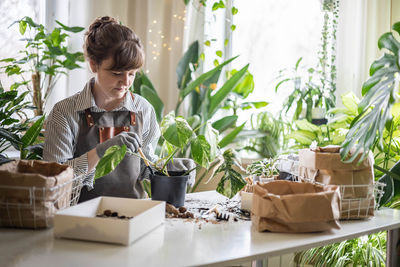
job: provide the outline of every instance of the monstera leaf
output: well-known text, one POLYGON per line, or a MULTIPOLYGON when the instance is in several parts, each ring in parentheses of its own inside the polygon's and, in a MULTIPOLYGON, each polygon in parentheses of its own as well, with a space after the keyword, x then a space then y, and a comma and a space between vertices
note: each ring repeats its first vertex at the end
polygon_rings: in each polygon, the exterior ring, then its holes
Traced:
MULTIPOLYGON (((378 47, 385 50, 384 55, 379 59, 373 62, 370 68, 370 78, 363 84, 362 91, 363 98, 359 104, 358 109, 360 113, 352 122, 349 131, 343 144, 343 149, 341 152, 342 159, 351 162, 356 158, 359 152, 363 152, 363 157, 360 157, 360 162, 365 158, 369 150, 376 145, 382 147, 383 129, 389 126, 391 118, 391 109, 396 100, 395 96, 398 95, 400 74, 399 59, 399 51, 400 45, 399 41, 395 38, 391 32, 389 32, 382 35, 378 41, 378 47), (349 152, 355 145, 355 150, 349 158, 348 156, 349 152)), ((400 34, 400 21, 393 25, 392 29, 400 34)))

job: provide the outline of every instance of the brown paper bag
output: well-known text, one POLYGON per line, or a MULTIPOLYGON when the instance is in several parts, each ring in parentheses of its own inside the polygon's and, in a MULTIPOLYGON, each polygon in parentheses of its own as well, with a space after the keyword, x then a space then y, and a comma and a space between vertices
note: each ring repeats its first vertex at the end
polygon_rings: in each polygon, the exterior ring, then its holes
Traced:
POLYGON ((340 198, 338 186, 325 186, 308 183, 303 183, 280 180, 263 184, 257 183, 254 187, 254 191, 252 203, 252 215, 251 217, 253 224, 258 231, 287 232, 314 232, 323 231, 335 228, 340 229, 338 221, 340 214, 339 215, 340 198))
POLYGON ((69 206, 71 197, 73 176, 73 170, 69 166, 56 163, 36 160, 18 160, 0 166, 0 226, 7 226, 29 228, 39 228, 51 226, 54 213, 59 209, 65 208, 69 206))
POLYGON ((332 146, 328 147, 319 147, 315 149, 303 149, 299 151, 299 176, 320 183, 330 185, 340 185, 341 196, 344 204, 344 200, 352 205, 342 206, 341 210, 342 214, 352 214, 352 216, 343 216, 340 218, 365 218, 365 216, 358 217, 353 214, 367 214, 372 217, 375 209, 370 209, 370 201, 374 202, 374 172, 373 168, 374 162, 373 154, 370 152, 367 157, 359 164, 358 163, 361 153, 352 163, 345 163, 341 161, 339 146, 332 146), (360 211, 355 212, 352 207, 359 207, 360 211), (348 208, 352 209, 350 213, 348 208))

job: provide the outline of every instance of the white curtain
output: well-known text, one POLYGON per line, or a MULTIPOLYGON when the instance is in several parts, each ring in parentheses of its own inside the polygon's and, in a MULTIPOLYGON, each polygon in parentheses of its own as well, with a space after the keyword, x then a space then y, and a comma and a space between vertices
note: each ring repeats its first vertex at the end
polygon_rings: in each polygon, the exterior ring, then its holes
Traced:
MULTIPOLYGON (((175 70, 178 62, 182 55, 183 34, 185 21, 185 6, 183 0, 85 0, 78 0, 60 1, 46 0, 47 12, 47 21, 50 25, 57 19, 70 26, 81 26, 87 28, 96 17, 108 15, 117 18, 124 24, 132 28, 139 36, 143 42, 146 54, 146 61, 143 69, 149 77, 165 105, 165 112, 174 109, 178 98, 178 93, 175 70)), ((91 76, 86 63, 84 69, 70 71, 65 83, 60 82, 54 93, 47 110, 51 109, 56 102, 81 90, 86 82, 91 76)), ((74 51, 82 51, 83 39, 83 33, 71 35, 69 46, 74 51)))
POLYGON ((377 46, 378 39, 384 33, 390 31, 392 24, 400 19, 400 1, 396 0, 341 0, 340 4, 339 21, 337 39, 337 101, 340 106, 341 101, 339 96, 349 91, 353 92, 360 98, 362 85, 369 77, 369 68, 373 61, 382 55, 377 46))

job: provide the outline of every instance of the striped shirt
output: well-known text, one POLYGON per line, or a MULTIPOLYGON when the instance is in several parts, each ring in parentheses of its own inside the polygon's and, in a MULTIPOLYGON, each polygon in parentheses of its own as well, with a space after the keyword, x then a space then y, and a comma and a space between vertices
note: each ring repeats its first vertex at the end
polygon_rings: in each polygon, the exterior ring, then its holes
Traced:
MULTIPOLYGON (((93 83, 93 79, 85 85, 83 90, 68 98, 56 103, 54 107, 47 118, 45 134, 45 141, 43 155, 43 159, 47 161, 54 161, 60 163, 67 164, 73 168, 75 177, 80 176, 84 177, 83 182, 89 189, 93 188, 93 182, 95 170, 88 172, 88 163, 87 152, 79 157, 74 158, 79 131, 79 114, 89 108, 93 112, 104 112, 105 110, 98 107, 95 102, 91 89, 93 83)), ((154 153, 160 134, 159 127, 157 123, 155 113, 153 108, 149 102, 141 96, 137 95, 133 98, 128 92, 119 107, 111 111, 129 111, 142 114, 143 118, 142 145, 142 149, 147 158, 153 162, 157 159, 154 153)))

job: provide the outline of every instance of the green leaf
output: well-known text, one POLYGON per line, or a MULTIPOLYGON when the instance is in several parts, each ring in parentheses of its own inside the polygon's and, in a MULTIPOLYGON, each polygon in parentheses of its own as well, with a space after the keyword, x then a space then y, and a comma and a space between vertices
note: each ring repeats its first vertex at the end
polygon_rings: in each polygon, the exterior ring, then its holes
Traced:
MULTIPOLYGON (((400 181, 397 179, 395 179, 388 174, 384 174, 379 180, 379 182, 381 182, 387 185, 383 188, 384 192, 383 196, 379 199, 379 203, 378 203, 380 207, 384 205, 390 201, 393 197, 398 197, 400 194, 400 181)), ((399 161, 390 169, 390 173, 400 175, 400 161, 399 161)))
POLYGON ((311 144, 313 140, 317 141, 317 137, 315 133, 309 131, 303 130, 297 130, 293 132, 286 136, 286 138, 290 139, 291 138, 295 139, 296 141, 302 145, 303 145, 307 146, 311 144))
POLYGON ((230 115, 232 116, 227 116, 220 119, 212 123, 212 127, 219 131, 219 133, 221 133, 227 129, 235 125, 236 121, 237 121, 238 117, 237 115, 230 115))
POLYGON ((216 53, 217 56, 222 58, 223 52, 221 50, 217 50, 216 53))
POLYGON ((234 15, 238 13, 238 9, 236 7, 232 7, 231 11, 232 15, 234 15))
POLYGON ((186 120, 182 117, 175 117, 174 112, 172 111, 164 117, 161 123, 161 130, 162 134, 166 141, 179 148, 184 148, 189 142, 189 141, 194 134, 192 129, 186 120))
POLYGON ((226 146, 234 141, 236 137, 244 127, 245 125, 245 123, 243 123, 243 124, 238 127, 237 127, 228 134, 223 138, 222 139, 218 144, 221 148, 225 147, 226 146))
POLYGON ((164 106, 163 102, 162 101, 159 97, 157 93, 145 84, 142 84, 141 89, 141 94, 153 107, 155 111, 158 123, 159 122, 161 122, 163 114, 164 106))
POLYGON ((210 122, 207 122, 205 126, 204 136, 210 147, 209 153, 209 157, 210 161, 214 160, 217 154, 218 148, 218 144, 219 134, 217 130, 213 128, 210 122))
POLYGON ((233 197, 247 184, 242 177, 238 172, 233 169, 233 166, 236 165, 235 153, 231 149, 227 149, 223 154, 224 161, 222 165, 218 168, 215 174, 216 176, 219 173, 224 173, 220 181, 217 186, 216 191, 221 194, 229 198, 233 197))
POLYGON ((194 161, 198 164, 205 168, 208 168, 210 161, 211 156, 210 155, 211 146, 203 135, 199 135, 194 139, 192 140, 191 145, 191 154, 194 161))
POLYGON ((229 40, 227 39, 224 40, 224 45, 225 47, 228 46, 229 42, 229 40))
POLYGON ((22 144, 23 143, 19 140, 18 136, 10 132, 6 129, 2 128, 0 128, 0 140, 3 139, 7 140, 8 141, 18 145, 22 144))
POLYGON ((36 140, 40 133, 42 129, 45 118, 45 116, 43 115, 30 127, 21 139, 22 144, 22 148, 26 148, 28 146, 33 144, 36 140))
POLYGON ((200 55, 200 58, 203 62, 205 59, 205 54, 202 52, 200 55))
POLYGON ((24 35, 26 31, 27 23, 25 21, 21 20, 19 23, 19 31, 21 35, 24 35))
POLYGON ((210 47, 211 43, 209 40, 207 40, 203 43, 207 46, 210 47))
POLYGON ((214 76, 217 72, 221 71, 221 70, 224 66, 228 64, 232 61, 238 57, 236 56, 222 63, 218 66, 211 70, 201 75, 195 80, 188 84, 188 86, 184 89, 180 91, 180 97, 181 101, 183 99, 197 87, 198 87, 207 80, 214 76))
POLYGON ((350 111, 352 115, 358 115, 358 105, 360 101, 355 95, 354 93, 350 92, 341 96, 342 101, 344 106, 350 111))
POLYGON ((195 64, 198 62, 199 54, 199 44, 197 40, 190 45, 188 49, 178 63, 176 70, 178 88, 181 89, 185 88, 190 81, 191 81, 191 77, 192 69, 191 71, 190 66, 191 64, 195 64))
POLYGON ((157 92, 149 78, 143 71, 140 71, 136 76, 134 82, 134 89, 137 94, 141 95, 140 89, 141 87, 141 85, 145 85, 156 93, 158 93, 157 92))
POLYGON ((257 102, 244 102, 239 106, 244 110, 254 108, 258 109, 264 107, 268 105, 269 103, 264 101, 261 101, 257 102))
POLYGON ((238 94, 243 98, 247 98, 249 94, 253 92, 254 88, 254 84, 253 75, 248 71, 247 70, 242 80, 232 91, 238 94))
POLYGON ((127 150, 126 144, 122 146, 112 146, 106 150, 106 151, 104 155, 100 160, 96 167, 95 175, 94 178, 94 182, 96 181, 95 180, 104 176, 112 172, 119 164, 124 158, 126 154, 127 150))
POLYGON ((378 45, 379 49, 385 48, 394 53, 394 55, 396 55, 398 54, 399 46, 397 40, 396 40, 391 32, 386 32, 388 33, 385 33, 380 37, 378 41, 378 45))
POLYGON ((282 80, 279 82, 278 83, 275 87, 275 92, 277 92, 278 88, 284 83, 291 80, 290 78, 285 78, 287 79, 282 80))
POLYGON ((235 31, 236 27, 236 25, 231 25, 230 29, 231 27, 231 31, 235 31))
POLYGON ((248 64, 236 73, 227 81, 225 83, 214 95, 210 97, 210 104, 208 109, 208 113, 211 117, 216 111, 219 106, 225 99, 228 95, 237 85, 241 80, 245 74, 247 70, 249 65, 248 64))
POLYGON ((57 25, 58 24, 66 31, 77 33, 82 31, 86 28, 83 27, 80 27, 76 26, 70 27, 63 24, 57 20, 56 21, 57 25))
POLYGON ((217 66, 219 65, 219 61, 216 59, 215 58, 213 62, 214 66, 218 67, 217 66))
POLYGON ((302 120, 298 120, 294 122, 299 130, 304 130, 314 132, 319 132, 320 130, 317 126, 311 123, 304 119, 302 120))

